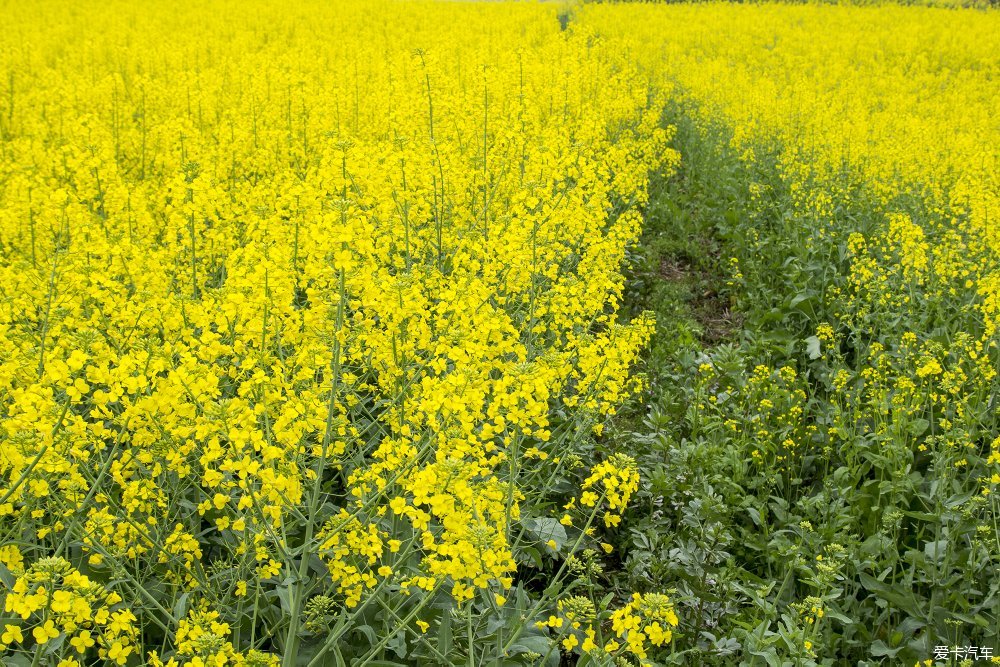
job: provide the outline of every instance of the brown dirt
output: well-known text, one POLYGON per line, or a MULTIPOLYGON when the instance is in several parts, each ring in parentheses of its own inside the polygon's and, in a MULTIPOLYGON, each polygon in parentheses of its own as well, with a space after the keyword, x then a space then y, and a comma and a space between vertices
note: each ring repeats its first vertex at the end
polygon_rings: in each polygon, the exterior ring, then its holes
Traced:
POLYGON ((708 346, 715 346, 731 338, 738 330, 741 324, 739 314, 732 310, 729 301, 709 286, 712 281, 708 273, 693 266, 691 262, 682 257, 664 257, 660 263, 658 274, 665 281, 687 283, 690 287, 692 295, 688 302, 693 318, 699 323, 701 331, 699 337, 702 343, 708 346))

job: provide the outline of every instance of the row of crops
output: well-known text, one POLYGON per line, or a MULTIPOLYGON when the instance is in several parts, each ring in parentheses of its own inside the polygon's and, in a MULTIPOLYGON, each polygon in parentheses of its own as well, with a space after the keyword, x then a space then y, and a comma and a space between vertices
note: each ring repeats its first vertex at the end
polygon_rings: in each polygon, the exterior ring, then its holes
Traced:
POLYGON ((886 6, 578 5, 414 1, 136 4, 118 0, 104 4, 4 4, 0 51, 0 658, 8 665, 242 665, 793 664, 962 658, 935 650, 961 644, 998 653, 1000 425, 996 396, 1000 315, 999 24, 995 12, 886 6), (686 297, 650 298, 696 272, 711 287, 713 303, 739 320, 710 340, 682 310, 686 297))

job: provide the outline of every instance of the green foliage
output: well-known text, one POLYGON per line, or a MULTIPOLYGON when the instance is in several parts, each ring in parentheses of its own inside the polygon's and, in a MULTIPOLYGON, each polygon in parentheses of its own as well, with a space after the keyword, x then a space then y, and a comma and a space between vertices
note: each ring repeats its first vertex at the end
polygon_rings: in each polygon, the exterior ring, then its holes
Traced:
MULTIPOLYGON (((617 576, 623 588, 670 590, 681 619, 671 656, 658 656, 664 664, 910 664, 932 658, 935 645, 1000 647, 1000 588, 996 575, 1000 554, 997 498, 990 492, 991 446, 1000 431, 995 381, 986 369, 996 364, 996 346, 984 350, 981 368, 969 360, 982 328, 961 305, 913 287, 898 270, 899 259, 873 250, 889 290, 910 294, 910 299, 875 299, 856 288, 858 265, 848 240, 852 231, 879 239, 891 224, 872 196, 846 172, 832 219, 818 223, 798 214, 765 146, 751 165, 739 160, 722 129, 696 127, 680 106, 668 114, 678 128, 676 146, 685 157, 679 174, 660 184, 651 206, 642 248, 634 256, 630 299, 635 309, 654 307, 659 317, 647 367, 649 392, 622 414, 609 438, 634 454, 646 474, 638 502, 622 524, 619 540, 627 555, 617 576), (717 312, 733 305, 743 323, 710 337, 701 297, 710 292, 717 312), (944 401, 940 369, 931 360, 956 374, 944 401)), ((926 210, 916 196, 893 203, 921 225, 942 214, 926 210)))

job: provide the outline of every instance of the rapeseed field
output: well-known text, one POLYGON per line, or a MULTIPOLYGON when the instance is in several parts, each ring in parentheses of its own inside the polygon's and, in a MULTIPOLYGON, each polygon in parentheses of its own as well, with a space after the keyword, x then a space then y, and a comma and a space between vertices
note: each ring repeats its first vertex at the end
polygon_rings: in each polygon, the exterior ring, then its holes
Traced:
POLYGON ((329 666, 350 665, 971 664, 1000 658, 1000 381, 1000 120, 1000 16, 988 7, 468 2, 421 0, 77 4, 0 2, 0 663, 12 665, 329 666))

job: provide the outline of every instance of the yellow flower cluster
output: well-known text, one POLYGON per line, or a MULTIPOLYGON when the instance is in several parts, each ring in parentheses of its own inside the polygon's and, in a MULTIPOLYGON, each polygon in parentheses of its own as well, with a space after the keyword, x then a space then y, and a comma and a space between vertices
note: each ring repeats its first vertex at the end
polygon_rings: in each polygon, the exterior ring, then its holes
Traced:
POLYGON ((626 454, 614 453, 608 459, 597 464, 592 468, 591 473, 584 481, 582 485, 583 492, 580 498, 580 505, 586 507, 595 507, 602 499, 607 501, 608 509, 602 517, 606 527, 618 526, 621 520, 621 515, 633 493, 639 489, 639 474, 635 460, 626 454))
POLYGON ((653 593, 642 595, 635 593, 628 604, 614 612, 611 617, 611 625, 613 630, 629 652, 641 659, 645 658, 650 646, 663 646, 672 640, 672 629, 678 625, 679 620, 668 597, 664 595, 653 593))
POLYGON ((641 664, 652 664, 646 661, 650 647, 661 647, 670 643, 679 621, 669 596, 653 593, 644 595, 635 593, 625 605, 610 612, 607 618, 614 636, 604 639, 597 608, 591 599, 581 596, 574 596, 561 599, 557 605, 557 614, 550 615, 547 620, 537 622, 536 626, 541 629, 549 628, 555 630, 561 639, 559 643, 565 652, 579 652, 596 658, 621 657, 628 654, 639 660, 641 664))
POLYGON ((69 646, 68 657, 61 664, 65 667, 86 663, 88 654, 97 655, 108 664, 125 665, 136 649, 137 633, 136 616, 122 604, 123 597, 86 577, 59 556, 39 559, 18 577, 5 598, 4 611, 20 617, 20 624, 5 624, 0 643, 0 651, 15 643, 23 644, 28 628, 37 648, 64 636, 64 652, 69 646))
POLYGON ((187 616, 180 621, 175 637, 177 646, 176 655, 165 662, 154 652, 150 653, 148 663, 151 667, 276 667, 280 662, 277 656, 271 655, 255 650, 248 651, 245 655, 235 650, 228 638, 230 634, 230 625, 218 621, 220 613, 208 609, 190 610, 187 616))

